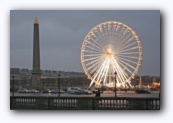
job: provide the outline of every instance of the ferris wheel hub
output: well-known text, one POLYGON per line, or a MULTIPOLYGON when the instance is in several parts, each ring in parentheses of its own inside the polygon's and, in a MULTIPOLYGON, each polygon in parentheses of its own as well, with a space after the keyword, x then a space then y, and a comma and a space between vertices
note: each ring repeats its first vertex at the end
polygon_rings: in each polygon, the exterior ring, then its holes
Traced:
POLYGON ((108 56, 111 56, 112 55, 112 51, 111 48, 108 48, 105 53, 107 57, 108 56))

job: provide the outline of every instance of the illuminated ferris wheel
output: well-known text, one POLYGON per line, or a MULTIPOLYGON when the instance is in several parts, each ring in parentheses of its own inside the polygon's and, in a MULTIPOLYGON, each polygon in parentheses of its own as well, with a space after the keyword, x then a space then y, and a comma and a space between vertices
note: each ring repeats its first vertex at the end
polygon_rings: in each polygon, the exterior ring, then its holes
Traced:
POLYGON ((130 81, 137 73, 139 68, 140 68, 142 60, 142 49, 140 41, 137 35, 131 28, 124 24, 119 22, 112 21, 108 21, 100 24, 94 27, 87 35, 84 40, 81 50, 81 62, 85 73, 91 81, 90 86, 94 85, 94 86, 98 87, 102 84, 104 84, 108 86, 114 86, 115 78, 115 74, 114 76, 115 70, 117 74, 116 77, 116 82, 123 87, 126 85, 127 81, 130 81))

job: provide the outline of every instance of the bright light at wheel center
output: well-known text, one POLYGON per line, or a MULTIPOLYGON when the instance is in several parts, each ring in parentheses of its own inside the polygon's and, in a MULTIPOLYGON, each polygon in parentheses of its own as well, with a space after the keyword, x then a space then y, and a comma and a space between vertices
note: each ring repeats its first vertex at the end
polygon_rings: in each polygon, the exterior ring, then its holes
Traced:
POLYGON ((109 47, 106 51, 106 56, 111 56, 112 52, 112 51, 109 47))

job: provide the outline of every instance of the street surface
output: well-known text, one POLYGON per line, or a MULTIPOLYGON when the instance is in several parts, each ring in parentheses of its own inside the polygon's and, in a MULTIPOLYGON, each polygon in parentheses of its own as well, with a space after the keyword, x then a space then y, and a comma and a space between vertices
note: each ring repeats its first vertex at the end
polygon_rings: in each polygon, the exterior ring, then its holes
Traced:
MULTIPOLYGON (((117 97, 137 97, 141 98, 141 97, 145 98, 154 97, 159 97, 159 92, 157 91, 151 91, 151 93, 149 94, 137 94, 133 91, 126 91, 128 92, 122 91, 117 91, 117 97)), ((58 94, 44 93, 20 93, 16 92, 15 91, 14 96, 58 96, 58 94)), ((63 93, 65 94, 60 94, 61 97, 95 97, 95 94, 87 95, 79 95, 73 94, 63 93)), ((105 92, 101 93, 101 97, 114 97, 115 95, 116 94, 112 91, 103 91, 105 92)), ((11 91, 10 96, 12 96, 12 92, 11 91)))

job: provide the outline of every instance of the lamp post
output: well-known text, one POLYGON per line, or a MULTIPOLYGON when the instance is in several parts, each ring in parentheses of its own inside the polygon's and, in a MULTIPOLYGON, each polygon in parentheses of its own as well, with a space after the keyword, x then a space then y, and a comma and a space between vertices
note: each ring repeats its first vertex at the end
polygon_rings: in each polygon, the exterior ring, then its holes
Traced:
POLYGON ((72 82, 71 80, 70 85, 72 88, 72 82))
POLYGON ((117 93, 116 90, 117 92, 116 85, 116 78, 117 72, 115 71, 114 75, 115 73, 115 98, 117 97, 117 93))
POLYGON ((64 90, 66 87, 66 80, 65 78, 64 85, 64 90))
POLYGON ((58 94, 59 98, 60 96, 60 72, 59 70, 58 79, 59 79, 58 82, 59 82, 58 85, 58 92, 59 90, 58 94))
POLYGON ((42 90, 44 90, 44 77, 42 77, 42 90))
POLYGON ((43 91, 44 89, 44 79, 42 85, 43 83, 43 91))
POLYGON ((12 96, 14 96, 14 74, 12 77, 12 89, 13 87, 12 92, 12 96))

